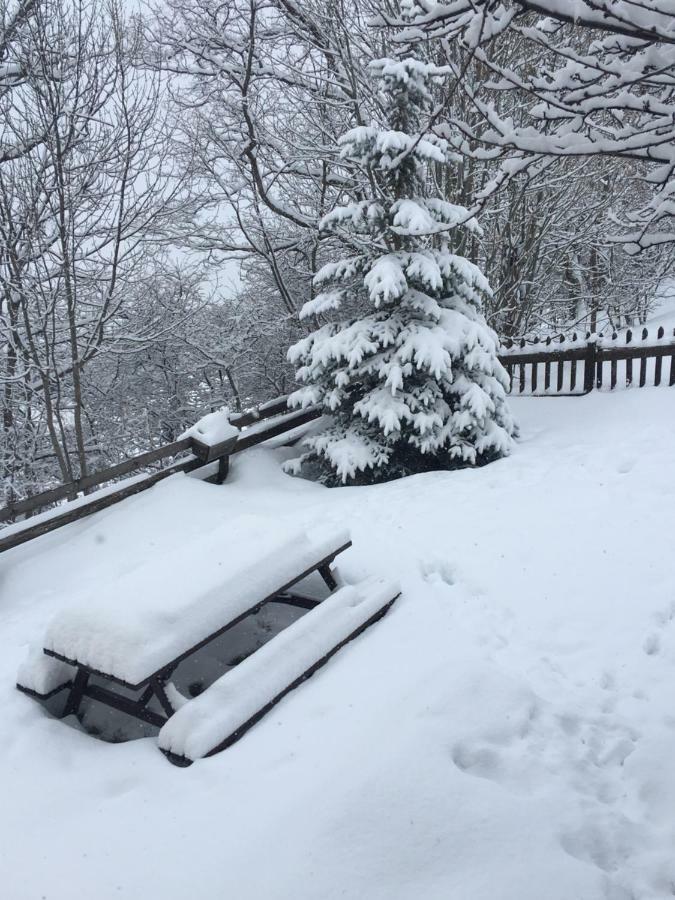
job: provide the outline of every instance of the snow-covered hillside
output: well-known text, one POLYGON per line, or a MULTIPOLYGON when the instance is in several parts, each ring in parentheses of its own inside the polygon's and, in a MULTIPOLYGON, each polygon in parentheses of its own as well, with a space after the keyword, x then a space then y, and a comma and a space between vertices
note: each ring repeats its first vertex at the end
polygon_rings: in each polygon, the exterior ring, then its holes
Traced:
POLYGON ((249 900, 652 900, 675 893, 675 578, 672 544, 675 527, 675 391, 664 387, 566 399, 513 399, 523 435, 513 456, 480 470, 420 475, 378 487, 329 490, 282 474, 280 464, 289 451, 254 449, 235 459, 229 479, 221 488, 180 475, 103 513, 4 554, 0 563, 0 704, 3 714, 0 747, 0 896, 9 900, 212 900, 230 895, 249 900), (372 573, 400 578, 404 593, 385 619, 348 647, 229 750, 185 770, 169 766, 152 738, 115 745, 96 740, 52 718, 14 688, 17 667, 58 603, 105 585, 154 558, 158 564, 225 519, 245 513, 262 514, 295 527, 321 521, 351 529, 354 545, 339 566, 347 581, 372 573))
POLYGON ((662 284, 656 300, 654 308, 649 316, 648 326, 650 330, 663 327, 665 332, 672 334, 675 327, 675 278, 669 278, 662 284))

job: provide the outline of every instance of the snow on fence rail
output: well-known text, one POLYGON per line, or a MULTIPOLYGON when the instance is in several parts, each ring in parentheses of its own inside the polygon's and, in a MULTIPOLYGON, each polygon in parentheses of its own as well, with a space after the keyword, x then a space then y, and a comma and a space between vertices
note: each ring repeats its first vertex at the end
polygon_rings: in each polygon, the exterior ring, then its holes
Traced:
POLYGON ((509 375, 512 394, 549 395, 582 395, 594 390, 613 390, 617 388, 664 384, 675 385, 675 334, 666 336, 662 327, 657 330, 656 340, 650 340, 648 329, 642 329, 640 340, 634 340, 634 334, 630 329, 621 335, 614 332, 609 336, 602 334, 589 334, 580 339, 576 333, 568 338, 562 335, 558 339, 505 341, 499 356, 509 375))
MULTIPOLYGON (((229 456, 277 436, 288 434, 321 415, 318 409, 288 411, 287 397, 283 396, 267 402, 256 408, 230 418, 230 423, 240 430, 237 437, 215 446, 208 446, 191 436, 139 455, 109 468, 0 508, 0 522, 11 523, 0 531, 0 552, 109 506, 146 489, 172 474, 202 469, 202 477, 220 482, 226 477, 229 456), (148 471, 148 466, 162 464, 158 471, 148 471), (14 521, 19 517, 31 517, 28 521, 14 521), (123 482, 111 483, 127 476, 123 482), (67 502, 50 509, 63 500, 67 502)), ((660 327, 654 340, 650 340, 646 327, 636 341, 630 329, 624 334, 577 336, 504 342, 499 356, 510 377, 512 393, 548 396, 583 395, 595 389, 613 390, 618 387, 667 384, 675 386, 675 329, 668 337, 660 327)))
POLYGON ((321 415, 315 408, 289 412, 285 395, 229 419, 240 431, 236 438, 215 446, 209 446, 192 437, 187 437, 139 455, 111 467, 0 508, 0 522, 10 523, 0 530, 0 552, 6 550, 105 508, 148 488, 172 474, 198 470, 205 479, 220 482, 226 477, 229 456, 282 434, 290 433, 321 415), (161 463, 159 470, 147 472, 148 466, 161 463), (32 517, 27 520, 15 521, 18 517, 32 517), (112 482, 129 475, 122 481, 112 482), (96 487, 95 493, 87 493, 96 487))

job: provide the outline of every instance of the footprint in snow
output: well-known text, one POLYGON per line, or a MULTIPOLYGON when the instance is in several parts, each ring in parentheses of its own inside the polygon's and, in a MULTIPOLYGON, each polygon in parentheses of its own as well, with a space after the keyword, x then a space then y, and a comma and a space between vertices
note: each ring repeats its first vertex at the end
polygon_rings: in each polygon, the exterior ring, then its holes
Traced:
POLYGON ((658 627, 665 628, 675 617, 675 600, 670 602, 667 606, 657 611, 653 614, 653 618, 658 627))
POLYGON ((451 749, 452 762, 465 774, 490 780, 520 792, 548 788, 552 778, 558 778, 582 798, 581 803, 591 802, 605 808, 618 802, 624 793, 623 767, 627 758, 634 752, 639 735, 624 723, 607 721, 606 717, 589 717, 572 710, 557 712, 543 708, 537 700, 496 723, 494 728, 456 742, 451 749))
POLYGON ((453 569, 447 561, 434 559, 420 562, 420 571, 424 580, 428 583, 433 584, 445 584, 448 586, 453 586, 457 580, 453 569))
POLYGON ((661 652, 662 638, 659 632, 663 632, 671 623, 675 617, 675 601, 671 601, 668 605, 654 612, 652 616, 658 630, 652 632, 646 636, 643 642, 643 649, 646 654, 650 656, 656 655, 661 652))
POLYGON ((460 742, 453 747, 452 756, 453 762, 462 771, 475 776, 499 781, 504 774, 501 763, 501 758, 497 750, 486 745, 475 744, 460 742))
POLYGON ((533 728, 539 719, 541 711, 540 703, 533 697, 519 709, 515 709, 492 729, 474 737, 456 742, 452 747, 451 756, 453 763, 465 774, 490 780, 520 792, 529 790, 531 778, 530 754, 536 755, 540 747, 538 736, 532 734, 533 728))
POLYGON ((564 851, 573 857, 595 866, 604 872, 611 873, 617 872, 641 850, 644 844, 644 837, 639 826, 623 816, 612 817, 609 821, 606 816, 598 816, 596 821, 587 821, 579 827, 568 831, 560 836, 560 843, 564 851))
POLYGON ((661 645, 659 634, 653 633, 646 637, 643 643, 643 649, 646 654, 650 656, 656 655, 660 651, 661 645))

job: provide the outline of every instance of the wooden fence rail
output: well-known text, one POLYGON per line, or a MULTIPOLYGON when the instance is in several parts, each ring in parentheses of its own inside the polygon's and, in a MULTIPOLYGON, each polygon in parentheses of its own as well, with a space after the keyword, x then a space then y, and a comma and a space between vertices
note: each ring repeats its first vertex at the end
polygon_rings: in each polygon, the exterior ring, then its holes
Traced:
POLYGON ((184 439, 138 455, 111 467, 22 500, 16 501, 0 509, 0 523, 21 515, 33 513, 38 509, 48 506, 62 499, 73 500, 80 494, 121 477, 140 471, 152 464, 168 458, 177 456, 191 448, 192 443, 190 439, 184 439))
MULTIPOLYGON (((0 531, 0 552, 105 508, 146 489, 174 473, 194 471, 217 462, 217 471, 209 472, 208 478, 223 481, 231 455, 305 425, 321 414, 317 408, 288 412, 287 397, 282 396, 229 419, 240 431, 239 436, 216 447, 209 447, 192 438, 185 438, 146 452, 95 473, 0 508, 0 523, 35 514, 35 518, 9 525, 0 531), (162 464, 158 471, 147 471, 148 466, 162 464), (130 475, 134 475, 119 484, 110 483, 130 475), (50 509, 62 499, 70 502, 50 509)), ((614 389, 620 385, 644 387, 646 383, 675 385, 675 334, 666 337, 663 328, 658 328, 655 341, 650 341, 647 328, 642 330, 640 340, 634 340, 630 329, 622 336, 588 335, 531 340, 506 341, 501 348, 500 358, 510 377, 512 394, 581 395, 596 389, 614 389)))
POLYGON ((647 383, 675 385, 675 334, 666 336, 663 328, 658 329, 655 340, 650 341, 648 329, 641 330, 640 340, 635 340, 631 329, 621 337, 615 332, 610 335, 588 335, 581 339, 575 334, 568 338, 526 341, 522 338, 519 342, 507 341, 503 346, 500 358, 510 377, 512 393, 524 393, 554 395, 574 395, 585 394, 595 389, 610 389, 628 386, 644 387, 647 383))
POLYGON ((209 466, 207 480, 222 481, 227 472, 228 460, 231 455, 307 424, 321 414, 316 408, 289 412, 286 397, 281 397, 250 411, 233 417, 229 420, 241 430, 239 436, 216 447, 209 447, 192 438, 186 438, 147 452, 78 480, 65 484, 16 502, 0 509, 0 523, 20 517, 35 515, 35 518, 9 525, 0 531, 0 553, 64 525, 82 518, 147 489, 167 477, 178 472, 188 472, 209 466), (170 460, 156 472, 143 471, 148 465, 170 460), (141 473, 118 484, 109 484, 115 480, 131 473, 141 473), (64 499, 71 502, 40 512, 64 499), (95 487, 100 489, 89 496, 78 496, 95 487))

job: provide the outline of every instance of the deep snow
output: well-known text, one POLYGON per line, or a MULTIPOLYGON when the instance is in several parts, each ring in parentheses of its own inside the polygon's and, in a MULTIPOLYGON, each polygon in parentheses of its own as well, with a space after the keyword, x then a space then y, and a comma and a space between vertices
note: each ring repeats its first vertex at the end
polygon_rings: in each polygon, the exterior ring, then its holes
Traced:
POLYGON ((217 488, 181 474, 102 513, 3 554, 0 564, 0 702, 3 713, 0 749, 0 895, 8 900, 111 900, 207 900, 234 895, 243 900, 622 900, 672 897, 675 890, 675 587, 672 544, 675 527, 675 391, 663 387, 576 398, 512 399, 523 435, 513 455, 481 470, 425 474, 374 488, 328 489, 281 474, 280 463, 289 451, 256 449, 235 457, 227 483, 217 488), (350 529, 354 543, 339 565, 347 581, 373 574, 399 579, 404 593, 384 620, 344 650, 229 750, 183 771, 166 763, 153 737, 116 745, 100 742, 52 718, 12 686, 27 647, 70 594, 113 582, 155 555, 179 554, 187 542, 241 514, 262 514, 296 529, 317 521, 350 529))

